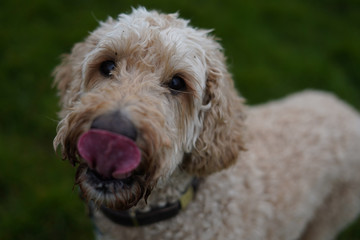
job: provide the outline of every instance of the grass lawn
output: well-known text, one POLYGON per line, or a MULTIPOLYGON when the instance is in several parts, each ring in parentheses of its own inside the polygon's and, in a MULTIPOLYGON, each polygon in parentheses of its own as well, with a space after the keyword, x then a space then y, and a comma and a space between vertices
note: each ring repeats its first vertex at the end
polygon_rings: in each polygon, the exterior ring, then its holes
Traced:
MULTIPOLYGON (((97 21, 106 19, 109 15, 115 17, 122 12, 129 12, 132 6, 144 6, 168 12, 179 11, 182 17, 191 19, 192 25, 204 28, 212 28, 223 44, 228 62, 239 90, 247 99, 249 104, 255 104, 284 96, 290 93, 308 88, 321 89, 333 92, 360 110, 360 2, 356 0, 295 0, 291 1, 285 0, 268 1, 264 0, 240 1, 218 0, 185 0, 181 1, 149 0, 138 1, 134 0, 103 1, 81 0, 64 1, 32 0, 1 0, 0 5, 0 86, 2 90, 0 98, 0 240, 20 239, 24 240, 37 239, 92 239, 92 226, 85 213, 85 207, 78 197, 77 189, 73 190, 74 169, 53 152, 52 143, 56 131, 58 106, 55 90, 51 87, 52 83, 51 72, 60 61, 59 57, 62 53, 69 52, 74 43, 80 41, 98 25, 97 21)), ((338 239, 360 239, 360 220, 341 235, 338 239)))

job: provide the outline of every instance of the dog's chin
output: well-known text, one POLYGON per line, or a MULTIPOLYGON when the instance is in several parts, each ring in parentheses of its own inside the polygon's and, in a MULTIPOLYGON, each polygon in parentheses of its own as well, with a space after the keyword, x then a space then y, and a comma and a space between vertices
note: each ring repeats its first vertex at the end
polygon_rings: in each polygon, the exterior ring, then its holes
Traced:
POLYGON ((125 175, 120 179, 110 178, 104 178, 85 164, 83 164, 78 167, 76 175, 76 184, 79 185, 83 198, 88 201, 93 201, 98 206, 104 206, 108 208, 120 210, 125 210, 134 206, 143 198, 147 198, 151 191, 151 187, 147 183, 146 176, 140 174, 135 171, 133 173, 125 175))

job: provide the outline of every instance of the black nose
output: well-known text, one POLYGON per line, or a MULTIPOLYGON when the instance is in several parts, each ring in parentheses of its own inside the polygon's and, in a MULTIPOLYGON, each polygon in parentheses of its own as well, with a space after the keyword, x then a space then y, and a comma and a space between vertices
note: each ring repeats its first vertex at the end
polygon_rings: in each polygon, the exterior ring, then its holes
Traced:
POLYGON ((129 118, 125 116, 119 111, 114 111, 116 112, 112 112, 106 113, 95 118, 92 123, 91 128, 96 129, 100 129, 105 130, 125 136, 135 141, 136 141, 137 136, 137 132, 136 128, 129 118))

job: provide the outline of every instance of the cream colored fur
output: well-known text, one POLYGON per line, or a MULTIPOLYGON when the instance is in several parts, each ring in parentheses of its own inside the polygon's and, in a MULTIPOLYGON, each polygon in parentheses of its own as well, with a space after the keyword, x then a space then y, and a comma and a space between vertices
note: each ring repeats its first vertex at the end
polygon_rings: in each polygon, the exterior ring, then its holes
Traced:
POLYGON ((78 158, 76 144, 79 135, 88 130, 94 117, 112 110, 120 110, 132 120, 140 133, 137 143, 143 154, 141 169, 145 169, 144 176, 131 190, 106 197, 95 191, 86 181, 85 171, 79 170, 77 180, 87 199, 96 203, 125 208, 137 208, 145 211, 151 206, 159 206, 176 201, 193 176, 202 176, 202 181, 195 198, 186 209, 174 218, 147 226, 135 228, 116 225, 103 216, 100 211, 95 211, 94 221, 101 234, 98 239, 212 239, 257 240, 333 239, 340 230, 356 217, 360 210, 360 117, 358 113, 335 97, 325 92, 308 91, 296 94, 281 100, 255 107, 245 108, 242 99, 236 92, 219 44, 209 35, 209 31, 192 28, 175 14, 167 15, 138 8, 128 15, 120 15, 118 20, 108 19, 83 42, 76 44, 70 55, 65 55, 62 64, 55 70, 55 79, 61 99, 61 119, 54 145, 61 145, 64 158, 84 166, 84 161, 78 158), (173 95, 167 87, 167 82, 175 75, 182 75, 187 85, 186 91, 173 95), (104 78, 99 72, 99 63, 112 59, 117 65, 110 78, 104 78), (144 199, 146 194, 150 194, 146 204, 144 199))

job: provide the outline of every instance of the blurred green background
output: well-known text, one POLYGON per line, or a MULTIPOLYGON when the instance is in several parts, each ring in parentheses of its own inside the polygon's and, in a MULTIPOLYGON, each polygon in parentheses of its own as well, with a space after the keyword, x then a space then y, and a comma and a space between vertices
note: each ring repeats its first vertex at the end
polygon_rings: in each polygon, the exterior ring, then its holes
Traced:
MULTIPOLYGON (((179 11, 182 17, 191 19, 192 25, 204 28, 213 28, 224 46, 229 65, 239 90, 247 99, 249 104, 255 104, 284 96, 290 93, 308 88, 322 89, 333 92, 360 110, 360 2, 356 0, 276 0, 272 1, 262 0, 241 1, 217 0, 184 0, 180 1, 158 0, 111 0, 94 1, 86 0, 57 1, 53 0, 1 0, 0 5, 0 103, 0 240, 17 239, 92 239, 92 226, 85 212, 85 207, 78 197, 77 190, 73 190, 74 169, 67 162, 63 162, 53 151, 52 144, 57 123, 56 113, 59 109, 55 90, 51 87, 52 81, 51 72, 60 61, 59 57, 62 53, 69 52, 74 43, 80 41, 102 21, 109 15, 115 17, 122 12, 129 12, 132 6, 144 5, 148 8, 169 12, 179 11)), ((360 222, 358 221, 338 239, 360 239, 360 222)))

